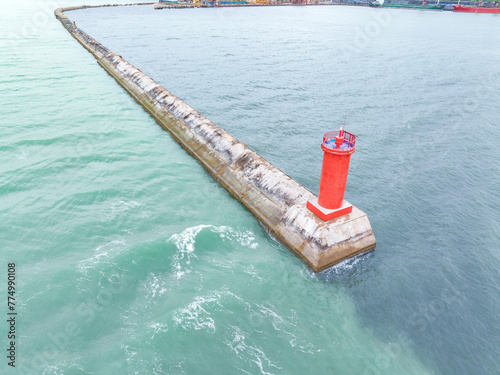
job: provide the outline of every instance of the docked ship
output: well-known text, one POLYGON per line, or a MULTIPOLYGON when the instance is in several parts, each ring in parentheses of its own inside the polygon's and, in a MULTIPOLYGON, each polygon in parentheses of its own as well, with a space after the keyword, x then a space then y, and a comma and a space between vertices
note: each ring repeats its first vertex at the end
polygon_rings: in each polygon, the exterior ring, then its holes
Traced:
POLYGON ((456 12, 478 13, 495 13, 500 14, 500 3, 496 2, 498 3, 486 3, 485 5, 481 4, 479 5, 481 6, 471 6, 453 5, 453 11, 456 12))
POLYGON ((383 7, 402 8, 417 9, 438 10, 442 10, 445 6, 438 3, 434 4, 427 4, 426 0, 421 1, 417 0, 388 0, 381 3, 376 1, 369 3, 370 6, 375 7, 383 7))

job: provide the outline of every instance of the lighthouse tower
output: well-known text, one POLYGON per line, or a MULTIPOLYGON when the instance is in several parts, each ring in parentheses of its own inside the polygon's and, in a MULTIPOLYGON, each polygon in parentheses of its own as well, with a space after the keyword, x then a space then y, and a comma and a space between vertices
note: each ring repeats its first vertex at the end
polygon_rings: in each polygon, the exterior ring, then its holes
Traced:
POLYGON ((324 134, 322 146, 324 153, 321 177, 318 198, 307 202, 307 208, 313 212, 324 221, 332 219, 352 212, 353 206, 344 200, 344 196, 351 155, 355 152, 355 144, 357 136, 348 132, 342 128, 338 131, 331 131, 324 134))

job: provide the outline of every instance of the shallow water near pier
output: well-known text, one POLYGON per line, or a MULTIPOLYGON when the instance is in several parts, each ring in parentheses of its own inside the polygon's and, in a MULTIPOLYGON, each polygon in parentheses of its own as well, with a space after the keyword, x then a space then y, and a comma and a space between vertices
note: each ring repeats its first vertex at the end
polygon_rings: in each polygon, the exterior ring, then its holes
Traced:
MULTIPOLYGON (((332 6, 153 10, 151 6, 89 9, 66 13, 84 30, 308 188, 318 192, 323 132, 337 129, 346 121, 346 130, 358 135, 345 198, 368 214, 378 242, 376 251, 315 275, 301 261, 267 234, 252 215, 223 189, 96 63, 95 59, 74 40, 47 9, 79 2, 5 2, 0 17, 7 32, 0 36, 0 128, 0 210, 1 268, 14 261, 17 265, 18 341, 17 365, 19 373, 40 374, 497 374, 500 370, 500 207, 499 93, 500 87, 500 29, 499 16, 401 10, 383 14, 380 9, 332 6)), ((9 370, 5 357, 0 362, 0 373, 9 370)), ((0 282, 0 294, 7 297, 6 282, 0 282)))

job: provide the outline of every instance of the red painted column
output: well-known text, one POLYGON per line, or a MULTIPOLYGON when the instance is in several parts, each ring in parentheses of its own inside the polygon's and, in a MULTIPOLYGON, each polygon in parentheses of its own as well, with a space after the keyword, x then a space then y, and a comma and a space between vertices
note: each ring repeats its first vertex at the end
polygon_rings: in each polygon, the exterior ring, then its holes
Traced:
POLYGON ((341 131, 333 131, 325 133, 323 138, 322 149, 324 153, 321 177, 318 197, 307 202, 307 207, 324 221, 326 221, 348 214, 352 212, 353 206, 344 201, 344 196, 351 155, 355 152, 355 144, 357 136, 351 133, 344 131, 341 127, 341 131))
MULTIPOLYGON (((322 148, 324 152, 318 199, 318 204, 323 207, 329 209, 337 209, 341 207, 343 202, 350 161, 350 157, 355 151, 355 146, 347 150, 343 150, 337 147, 332 149, 326 146, 323 141, 322 148)), ((343 143, 343 138, 341 144, 343 143)))
POLYGON ((323 166, 321 169, 321 179, 319 183, 319 191, 318 198, 314 198, 307 202, 307 208, 316 214, 322 220, 327 221, 348 214, 352 212, 352 205, 344 201, 345 186, 347 182, 347 175, 349 172, 349 163, 351 160, 351 156, 356 150, 355 146, 357 136, 342 129, 335 131, 325 133, 321 147, 323 150, 323 166))

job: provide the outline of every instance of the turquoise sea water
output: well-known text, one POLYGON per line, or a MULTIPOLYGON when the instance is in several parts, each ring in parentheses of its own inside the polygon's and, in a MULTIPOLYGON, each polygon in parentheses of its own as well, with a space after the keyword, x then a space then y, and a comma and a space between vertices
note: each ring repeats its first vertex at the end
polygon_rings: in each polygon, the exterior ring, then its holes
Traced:
MULTIPOLYGON (((500 370, 500 230, 499 163, 500 17, 419 11, 383 13, 376 9, 341 7, 293 7, 155 11, 146 6, 75 11, 67 14, 82 28, 313 191, 318 191, 322 132, 336 128, 347 118, 348 129, 361 136, 352 160, 346 198, 369 215, 378 243, 376 251, 317 275, 264 231, 255 218, 233 199, 122 90, 52 16, 50 8, 79 2, 1 2, 0 69, 0 214, 1 296, 7 300, 7 262, 17 263, 17 369, 8 368, 5 356, 0 359, 1 374, 498 374, 500 370)), ((6 322, 0 340, 7 347, 6 322)))

